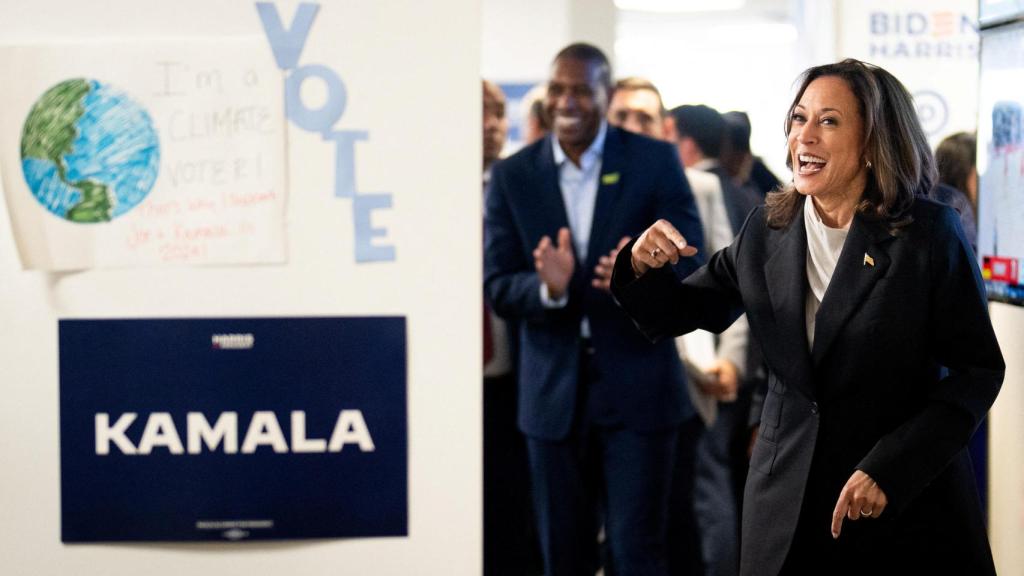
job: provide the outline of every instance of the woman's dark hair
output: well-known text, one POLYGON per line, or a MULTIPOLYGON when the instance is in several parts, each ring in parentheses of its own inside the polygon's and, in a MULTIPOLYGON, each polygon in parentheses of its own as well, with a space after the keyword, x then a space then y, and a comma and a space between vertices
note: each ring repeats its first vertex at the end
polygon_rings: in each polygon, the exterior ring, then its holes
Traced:
MULTIPOLYGON (((935 161, 916 113, 911 95, 897 79, 882 68, 853 59, 847 59, 840 62, 810 68, 802 74, 800 86, 787 114, 784 128, 788 139, 792 114, 807 88, 814 80, 824 77, 836 77, 843 80, 856 98, 863 123, 865 160, 870 163, 866 187, 857 209, 859 213, 875 218, 889 221, 892 227, 897 228, 910 222, 908 212, 917 194, 928 194, 937 179, 935 161)), ((766 201, 768 226, 779 228, 787 226, 796 214, 800 196, 793 185, 789 184, 779 191, 768 195, 766 201)), ((791 159, 787 153, 787 165, 792 169, 791 159)))
POLYGON ((970 191, 968 182, 976 165, 976 138, 974 134, 965 132, 958 132, 942 140, 935 151, 935 156, 939 177, 939 182, 949 185, 966 194, 970 191))

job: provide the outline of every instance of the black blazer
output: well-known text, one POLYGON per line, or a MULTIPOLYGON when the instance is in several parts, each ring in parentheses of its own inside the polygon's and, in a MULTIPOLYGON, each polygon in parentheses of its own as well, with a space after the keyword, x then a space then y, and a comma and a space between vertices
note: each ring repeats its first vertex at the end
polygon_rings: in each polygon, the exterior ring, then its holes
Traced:
POLYGON ((910 573, 986 574, 995 573, 965 445, 998 394, 1005 366, 990 323, 981 276, 953 209, 919 198, 911 210, 913 222, 893 234, 886 223, 856 215, 817 317, 813 350, 808 350, 805 319, 807 241, 801 208, 786 229, 768 228, 762 207, 752 213, 733 244, 713 256, 707 265, 681 283, 660 268, 634 279, 628 249, 621 252, 613 278, 613 293, 645 334, 654 340, 699 328, 722 331, 745 307, 752 332, 762 345, 769 372, 769 386, 746 485, 742 525, 741 574, 750 575, 778 574, 791 547, 822 562, 822 574, 850 569, 873 574, 910 569, 910 573), (838 542, 828 532, 832 513, 842 487, 857 468, 872 476, 890 500, 881 518, 845 522, 838 542))

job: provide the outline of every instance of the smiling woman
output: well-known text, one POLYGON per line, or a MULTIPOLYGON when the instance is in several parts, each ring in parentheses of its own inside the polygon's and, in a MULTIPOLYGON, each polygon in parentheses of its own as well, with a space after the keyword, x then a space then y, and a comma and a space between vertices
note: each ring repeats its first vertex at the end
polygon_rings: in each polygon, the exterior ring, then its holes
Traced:
POLYGON ((789 223, 802 203, 801 196, 812 196, 819 211, 837 204, 839 222, 831 221, 826 213, 821 217, 833 227, 846 227, 855 212, 892 221, 898 227, 917 194, 927 193, 937 180, 935 163, 925 136, 919 124, 911 96, 897 79, 884 70, 853 59, 840 62, 811 68, 803 75, 801 85, 787 115, 786 126, 789 148, 787 166, 794 171, 794 182, 781 192, 769 195, 766 202, 769 225, 778 229, 789 223))
POLYGON ((966 445, 998 393, 1005 366, 989 320, 978 266, 952 209, 923 198, 935 184, 934 161, 906 89, 886 70, 853 60, 808 69, 788 113, 789 162, 794 172, 792 185, 768 197, 767 208, 754 210, 732 244, 712 256, 707 265, 679 283, 665 265, 686 258, 687 239, 667 221, 658 221, 619 253, 610 287, 619 302, 651 340, 699 329, 721 332, 744 310, 767 363, 769 387, 747 477, 742 514, 741 575, 870 574, 995 574, 966 445))
POLYGON ((866 182, 868 161, 864 157, 863 121, 855 97, 844 81, 836 77, 827 76, 816 79, 807 88, 791 114, 788 142, 795 187, 800 194, 812 196, 826 224, 834 228, 847 228, 866 182))

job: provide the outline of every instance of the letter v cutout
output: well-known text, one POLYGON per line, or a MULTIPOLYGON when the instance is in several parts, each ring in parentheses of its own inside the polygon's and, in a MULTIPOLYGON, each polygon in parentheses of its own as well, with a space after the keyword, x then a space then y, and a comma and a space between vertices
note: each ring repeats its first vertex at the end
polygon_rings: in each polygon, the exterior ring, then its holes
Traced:
POLYGON ((300 3, 297 9, 290 28, 285 30, 275 4, 268 2, 256 2, 256 7, 266 35, 271 46, 278 67, 283 70, 288 70, 296 67, 306 42, 313 23, 319 9, 319 4, 311 3, 300 3))

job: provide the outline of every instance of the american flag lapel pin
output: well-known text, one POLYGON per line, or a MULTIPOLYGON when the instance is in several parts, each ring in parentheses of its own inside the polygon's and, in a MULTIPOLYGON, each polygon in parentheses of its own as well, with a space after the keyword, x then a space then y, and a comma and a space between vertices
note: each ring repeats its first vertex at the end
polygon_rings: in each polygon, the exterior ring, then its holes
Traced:
POLYGON ((865 253, 864 256, 863 263, 865 266, 869 266, 874 267, 875 263, 874 259, 867 253, 865 253))

